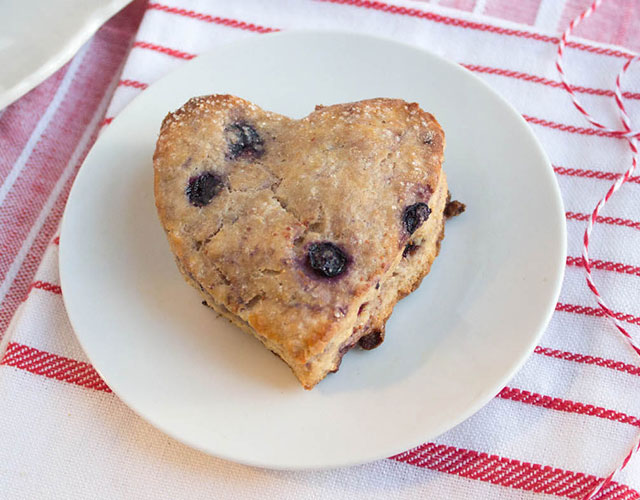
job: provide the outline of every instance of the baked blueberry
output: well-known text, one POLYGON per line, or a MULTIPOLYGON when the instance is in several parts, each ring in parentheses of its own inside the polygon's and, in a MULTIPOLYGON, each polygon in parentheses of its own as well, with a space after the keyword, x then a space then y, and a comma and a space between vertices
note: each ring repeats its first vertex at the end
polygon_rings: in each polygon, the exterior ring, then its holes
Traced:
POLYGON ((238 122, 229 126, 225 129, 225 133, 229 146, 228 158, 234 160, 240 158, 245 158, 258 157, 264 152, 264 142, 254 127, 245 122, 238 122))
POLYGON ((384 338, 384 333, 379 330, 375 330, 360 338, 358 344, 361 348, 367 350, 371 350, 379 346, 383 342, 384 338))
POLYGON ((404 226, 409 235, 413 234, 428 218, 431 212, 431 210, 426 203, 420 202, 409 206, 405 210, 403 214, 403 220, 404 226))
POLYGON ((185 191, 188 199, 191 204, 197 207, 202 207, 208 205, 211 201, 222 189, 224 184, 222 178, 218 175, 211 172, 205 172, 190 178, 185 191))
POLYGON ((419 246, 412 243, 410 243, 406 245, 404 250, 403 251, 403 258, 405 258, 412 255, 418 250, 419 246))
POLYGON ((308 256, 309 264, 314 271, 318 274, 325 277, 334 277, 339 275, 345 271, 347 262, 347 257, 343 251, 337 246, 330 242, 318 242, 310 245, 308 252, 308 256))

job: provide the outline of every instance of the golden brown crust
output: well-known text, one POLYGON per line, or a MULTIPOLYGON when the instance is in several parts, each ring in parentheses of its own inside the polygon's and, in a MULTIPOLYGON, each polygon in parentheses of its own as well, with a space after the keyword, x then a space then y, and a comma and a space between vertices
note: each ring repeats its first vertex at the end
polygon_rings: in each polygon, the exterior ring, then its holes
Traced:
POLYGON ((265 111, 244 100, 226 94, 195 98, 164 119, 154 156, 156 207, 179 267, 187 280, 201 292, 207 302, 260 340, 289 364, 304 386, 309 389, 339 364, 338 352, 373 328, 382 328, 398 299, 410 292, 417 278, 425 275, 435 257, 438 237, 442 232, 447 186, 441 167, 445 136, 433 116, 422 111, 418 105, 390 99, 379 99, 321 107, 299 121, 265 111), (309 267, 307 254, 311 243, 334 242, 347 256, 346 272, 332 278, 321 277, 309 267), (185 189, 193 179, 206 172, 216 176, 221 186, 212 199, 200 207, 190 203, 185 189), (239 126, 251 126, 260 142, 256 153, 235 155, 229 133, 239 126), (416 203, 428 203, 432 211, 429 219, 410 236, 403 222, 404 209, 416 203), (363 324, 361 305, 369 301, 371 325, 363 324), (408 243, 420 245, 421 250, 403 259, 403 250, 408 243))
POLYGON ((417 289, 424 278, 429 273, 432 264, 439 253, 441 241, 444 237, 445 219, 439 211, 443 201, 443 196, 446 189, 446 182, 443 182, 430 201, 433 210, 432 215, 423 228, 415 233, 405 248, 410 248, 410 252, 404 251, 402 259, 396 268, 382 285, 376 298, 370 306, 370 314, 368 318, 362 318, 360 322, 363 330, 362 336, 364 340, 359 346, 369 349, 375 347, 384 340, 386 322, 389 318, 396 303, 417 289), (373 334, 378 342, 363 337, 373 334))

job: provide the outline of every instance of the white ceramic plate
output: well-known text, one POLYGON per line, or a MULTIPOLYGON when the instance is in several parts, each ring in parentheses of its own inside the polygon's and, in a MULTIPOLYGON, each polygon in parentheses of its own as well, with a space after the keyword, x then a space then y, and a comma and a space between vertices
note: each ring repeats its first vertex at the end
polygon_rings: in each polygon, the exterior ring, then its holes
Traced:
POLYGON ((440 434, 471 415, 495 395, 527 358, 552 314, 563 275, 565 252, 565 223, 561 199, 551 167, 535 136, 517 112, 471 73, 432 54, 394 42, 350 33, 291 32, 248 39, 199 57, 150 87, 117 117, 94 146, 76 180, 65 213, 61 236, 60 271, 66 306, 77 336, 91 361, 117 395, 145 419, 177 439, 219 457, 265 467, 295 469, 346 466, 395 454, 440 434), (162 118, 193 95, 227 92, 251 100, 265 109, 301 118, 319 105, 383 96, 416 101, 437 116, 447 135, 446 168, 453 197, 467 203, 467 213, 449 222, 441 254, 421 288, 398 304, 389 322, 385 342, 375 351, 351 351, 345 357, 339 372, 329 376, 312 391, 304 391, 286 366, 258 342, 202 306, 199 295, 185 284, 176 268, 154 208, 152 154, 162 118))
POLYGON ((131 0, 2 0, 0 4, 0 82, 0 110, 40 83, 67 62, 101 25, 127 4, 131 0))

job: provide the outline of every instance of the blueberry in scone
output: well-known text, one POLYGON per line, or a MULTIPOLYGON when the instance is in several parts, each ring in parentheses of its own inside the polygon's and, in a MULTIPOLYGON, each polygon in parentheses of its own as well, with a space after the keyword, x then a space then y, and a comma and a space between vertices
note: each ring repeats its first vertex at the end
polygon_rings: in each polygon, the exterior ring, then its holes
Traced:
POLYGON ((209 172, 204 172, 191 178, 190 178, 186 187, 186 194, 191 204, 197 207, 202 207, 208 205, 215 195, 219 193, 223 186, 223 180, 216 174, 209 172))
MULTIPOLYGON (((180 271, 210 307, 256 337, 289 365, 304 387, 310 389, 332 371, 337 371, 344 353, 356 345, 369 350, 383 342, 385 324, 396 302, 417 288, 438 253, 444 233, 445 208, 449 202, 446 178, 442 168, 445 135, 434 117, 415 104, 395 99, 375 99, 315 108, 314 112, 299 120, 268 112, 245 100, 227 94, 193 98, 163 121, 154 156, 156 206, 180 271)), ((452 201, 446 215, 455 215, 465 207, 452 201)))
POLYGON ((310 267, 320 275, 330 278, 340 275, 345 269, 347 261, 345 254, 339 247, 329 242, 311 243, 308 252, 310 267))
POLYGON ((228 142, 228 149, 227 158, 234 160, 243 157, 255 157, 260 156, 263 151, 263 141, 255 129, 249 124, 245 122, 237 122, 231 124, 225 128, 225 132, 228 142))
POLYGON ((430 208, 426 203, 418 202, 406 208, 403 214, 403 220, 405 228, 408 234, 411 235, 427 220, 431 212, 430 208))

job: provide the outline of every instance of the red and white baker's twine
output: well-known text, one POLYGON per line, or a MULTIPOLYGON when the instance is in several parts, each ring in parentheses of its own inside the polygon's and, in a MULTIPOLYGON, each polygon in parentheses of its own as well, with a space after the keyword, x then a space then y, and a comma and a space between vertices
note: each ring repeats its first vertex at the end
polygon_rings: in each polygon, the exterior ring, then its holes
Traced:
MULTIPOLYGON (((640 60, 640 55, 628 59, 616 77, 615 83, 614 98, 622 125, 622 129, 612 129, 604 125, 591 116, 579 101, 571 86, 568 82, 564 71, 563 60, 564 51, 568 38, 575 28, 585 19, 595 12, 604 0, 594 0, 592 4, 581 14, 572 21, 561 37, 557 52, 556 67, 558 71, 564 88, 570 95, 574 105, 593 126, 627 140, 632 154, 631 165, 623 175, 616 180, 596 206, 589 219, 583 238, 583 250, 582 254, 588 287, 594 294, 598 304, 605 314, 614 324, 637 354, 640 355, 640 346, 623 326, 605 302, 594 282, 591 272, 591 262, 589 258, 589 242, 594 223, 597 219, 600 212, 616 191, 630 179, 638 164, 638 153, 637 140, 640 136, 640 130, 632 130, 631 121, 626 111, 621 92, 621 79, 633 62, 640 60)), ((615 474, 622 470, 629 462, 632 457, 640 448, 640 439, 633 447, 617 469, 613 471, 592 491, 586 496, 585 500, 592 499, 611 481, 615 474)))

